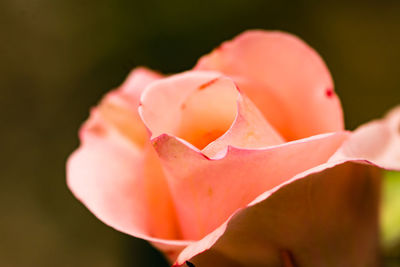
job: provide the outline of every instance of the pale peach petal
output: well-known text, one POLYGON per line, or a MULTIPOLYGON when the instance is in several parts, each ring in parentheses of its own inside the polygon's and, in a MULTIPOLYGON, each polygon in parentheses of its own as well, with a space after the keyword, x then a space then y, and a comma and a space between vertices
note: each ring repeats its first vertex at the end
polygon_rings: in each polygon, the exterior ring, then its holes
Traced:
POLYGON ((201 240, 188 246, 179 256, 175 266, 183 266, 186 259, 197 266, 213 266, 213 262, 218 262, 218 266, 335 266, 373 267, 379 265, 378 229, 379 171, 376 167, 353 162, 325 164, 296 176, 289 181, 266 193, 264 199, 236 212, 230 219, 216 230, 201 240))
POLYGON ((230 79, 221 77, 221 74, 213 72, 186 72, 181 74, 175 75, 158 81, 150 85, 142 95, 139 111, 143 121, 154 137, 164 133, 174 135, 184 139, 193 145, 202 148, 226 132, 232 123, 235 117, 237 108, 236 101, 239 93, 230 79))
POLYGON ((211 143, 201 151, 202 153, 209 157, 214 157, 224 153, 224 151, 229 146, 233 146, 239 148, 258 148, 281 144, 285 141, 265 119, 261 113, 253 103, 244 95, 239 95, 237 100, 238 104, 238 111, 235 120, 229 130, 223 135, 211 143))
POLYGON ((390 112, 384 119, 368 123, 358 129, 345 140, 335 154, 325 163, 309 169, 283 182, 270 190, 263 192, 243 209, 235 213, 215 230, 199 241, 191 244, 181 252, 175 266, 180 266, 187 260, 199 266, 208 265, 213 262, 218 262, 220 266, 320 266, 379 266, 378 214, 381 168, 399 171, 400 135, 400 106, 390 112))
POLYGON ((331 159, 333 161, 344 159, 362 159, 386 169, 395 170, 400 170, 400 107, 397 107, 390 112, 384 119, 372 121, 361 126, 353 132, 351 136, 331 159))
POLYGON ((154 71, 148 69, 144 67, 137 67, 129 74, 127 78, 124 82, 119 88, 120 92, 125 95, 129 96, 136 110, 139 104, 140 96, 142 92, 148 84, 159 79, 164 76, 154 71))
POLYGON ((246 96, 241 95, 231 79, 214 72, 191 71, 160 80, 147 88, 143 94, 139 111, 144 122, 154 137, 164 133, 179 137, 200 149, 204 147, 203 153, 210 157, 214 156, 225 150, 228 145, 247 148, 262 147, 279 144, 284 142, 277 132, 271 127, 254 105, 246 96))
POLYGON ((96 216, 106 223, 121 231, 131 234, 133 233, 146 234, 150 231, 147 224, 148 221, 145 200, 144 179, 137 172, 142 169, 144 158, 133 149, 131 145, 125 146, 121 143, 111 142, 103 139, 99 136, 96 141, 94 138, 74 152, 69 159, 67 165, 67 171, 68 185, 77 198, 81 200, 96 216))
POLYGON ((197 240, 214 230, 220 225, 234 212, 238 209, 244 207, 262 193, 284 182, 299 173, 318 165, 326 162, 348 136, 345 131, 332 134, 326 134, 267 148, 255 149, 245 149, 229 147, 225 156, 218 159, 211 160, 198 150, 179 139, 165 134, 153 139, 153 144, 160 158, 165 171, 174 201, 178 219, 181 229, 183 238, 189 240, 197 240))
POLYGON ((322 133, 343 130, 343 118, 340 102, 333 90, 333 83, 329 72, 323 61, 315 51, 295 36, 280 32, 254 31, 247 31, 231 41, 224 43, 210 54, 201 58, 194 69, 201 70, 214 70, 219 71, 232 78, 238 86, 257 106, 278 132, 287 140, 294 140, 322 133))
POLYGON ((148 134, 137 113, 137 106, 138 100, 126 95, 126 91, 132 90, 138 91, 147 83, 152 81, 147 74, 143 77, 140 71, 134 71, 125 84, 121 88, 106 95, 99 105, 92 110, 90 117, 80 130, 81 146, 70 157, 67 164, 67 181, 69 187, 76 197, 82 201, 97 217, 107 224, 125 233, 150 240, 158 241, 154 238, 180 239, 180 235, 175 218, 175 214, 167 185, 158 158, 148 140, 148 134), (138 83, 134 83, 137 78, 138 83))
MULTIPOLYGON (((104 120, 115 130, 121 135, 123 135, 139 148, 149 141, 146 129, 138 115, 138 107, 141 93, 148 84, 157 80, 162 77, 157 73, 142 67, 133 70, 121 86, 116 90, 111 91, 103 98, 101 102, 95 110, 99 115, 104 120)), ((86 126, 81 128, 80 134, 84 133, 87 128, 92 128, 96 127, 96 122, 92 123, 89 119, 85 124, 86 126)), ((84 136, 80 135, 81 139, 84 140, 84 136)), ((94 131, 86 131, 88 134, 94 131)))

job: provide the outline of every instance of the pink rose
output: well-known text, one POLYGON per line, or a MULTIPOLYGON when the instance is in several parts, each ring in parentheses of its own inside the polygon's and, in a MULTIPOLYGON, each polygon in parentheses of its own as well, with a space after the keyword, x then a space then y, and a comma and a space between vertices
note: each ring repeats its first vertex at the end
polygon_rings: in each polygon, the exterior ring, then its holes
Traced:
POLYGON ((70 157, 67 164, 68 185, 74 194, 103 222, 120 231, 149 241, 158 248, 177 266, 191 263, 198 266, 378 266, 378 230, 379 168, 400 170, 400 106, 384 118, 362 126, 353 132, 344 130, 342 111, 339 99, 334 92, 332 79, 325 64, 315 51, 296 37, 282 32, 248 31, 221 46, 199 60, 193 70, 167 77, 143 68, 136 68, 119 88, 107 94, 98 106, 92 109, 90 116, 80 130, 81 145, 70 157))

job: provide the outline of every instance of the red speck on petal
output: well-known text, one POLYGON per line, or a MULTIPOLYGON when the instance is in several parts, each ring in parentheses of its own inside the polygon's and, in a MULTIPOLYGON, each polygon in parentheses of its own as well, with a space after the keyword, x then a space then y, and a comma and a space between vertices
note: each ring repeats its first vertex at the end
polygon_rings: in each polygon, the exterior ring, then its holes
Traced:
POLYGON ((211 80, 203 84, 198 87, 198 90, 202 90, 206 88, 211 85, 219 79, 219 77, 216 78, 211 80))
POLYGON ((331 98, 334 94, 334 92, 332 88, 328 88, 325 92, 326 96, 329 98, 331 98))

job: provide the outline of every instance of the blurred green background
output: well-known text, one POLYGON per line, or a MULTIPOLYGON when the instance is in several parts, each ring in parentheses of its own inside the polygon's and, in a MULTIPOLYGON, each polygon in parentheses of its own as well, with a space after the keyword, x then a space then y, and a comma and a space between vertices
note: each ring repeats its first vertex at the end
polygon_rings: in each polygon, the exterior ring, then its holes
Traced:
POLYGON ((249 28, 279 29, 297 34, 321 54, 331 71, 344 108, 347 128, 352 129, 364 122, 382 116, 386 111, 400 102, 400 1, 279 1, 257 0, 238 1, 230 0, 213 1, 153 0, 140 1, 116 0, 0 0, 0 116, 1 128, 0 209, 0 266, 95 266, 99 267, 164 266, 161 256, 145 242, 122 234, 102 224, 72 196, 65 184, 65 162, 69 153, 78 146, 77 130, 88 115, 89 108, 97 103, 105 92, 119 85, 134 66, 143 65, 167 73, 178 72, 191 68, 199 57, 226 40, 249 28))

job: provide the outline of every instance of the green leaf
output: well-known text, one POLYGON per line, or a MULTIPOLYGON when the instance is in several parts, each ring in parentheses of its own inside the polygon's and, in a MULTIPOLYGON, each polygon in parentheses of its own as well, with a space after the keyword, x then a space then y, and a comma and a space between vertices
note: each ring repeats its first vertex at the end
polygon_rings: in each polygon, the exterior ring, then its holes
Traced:
POLYGON ((383 246, 385 255, 385 266, 400 266, 399 262, 400 260, 400 172, 391 172, 387 171, 384 176, 383 187, 383 195, 381 221, 381 226, 383 246))

